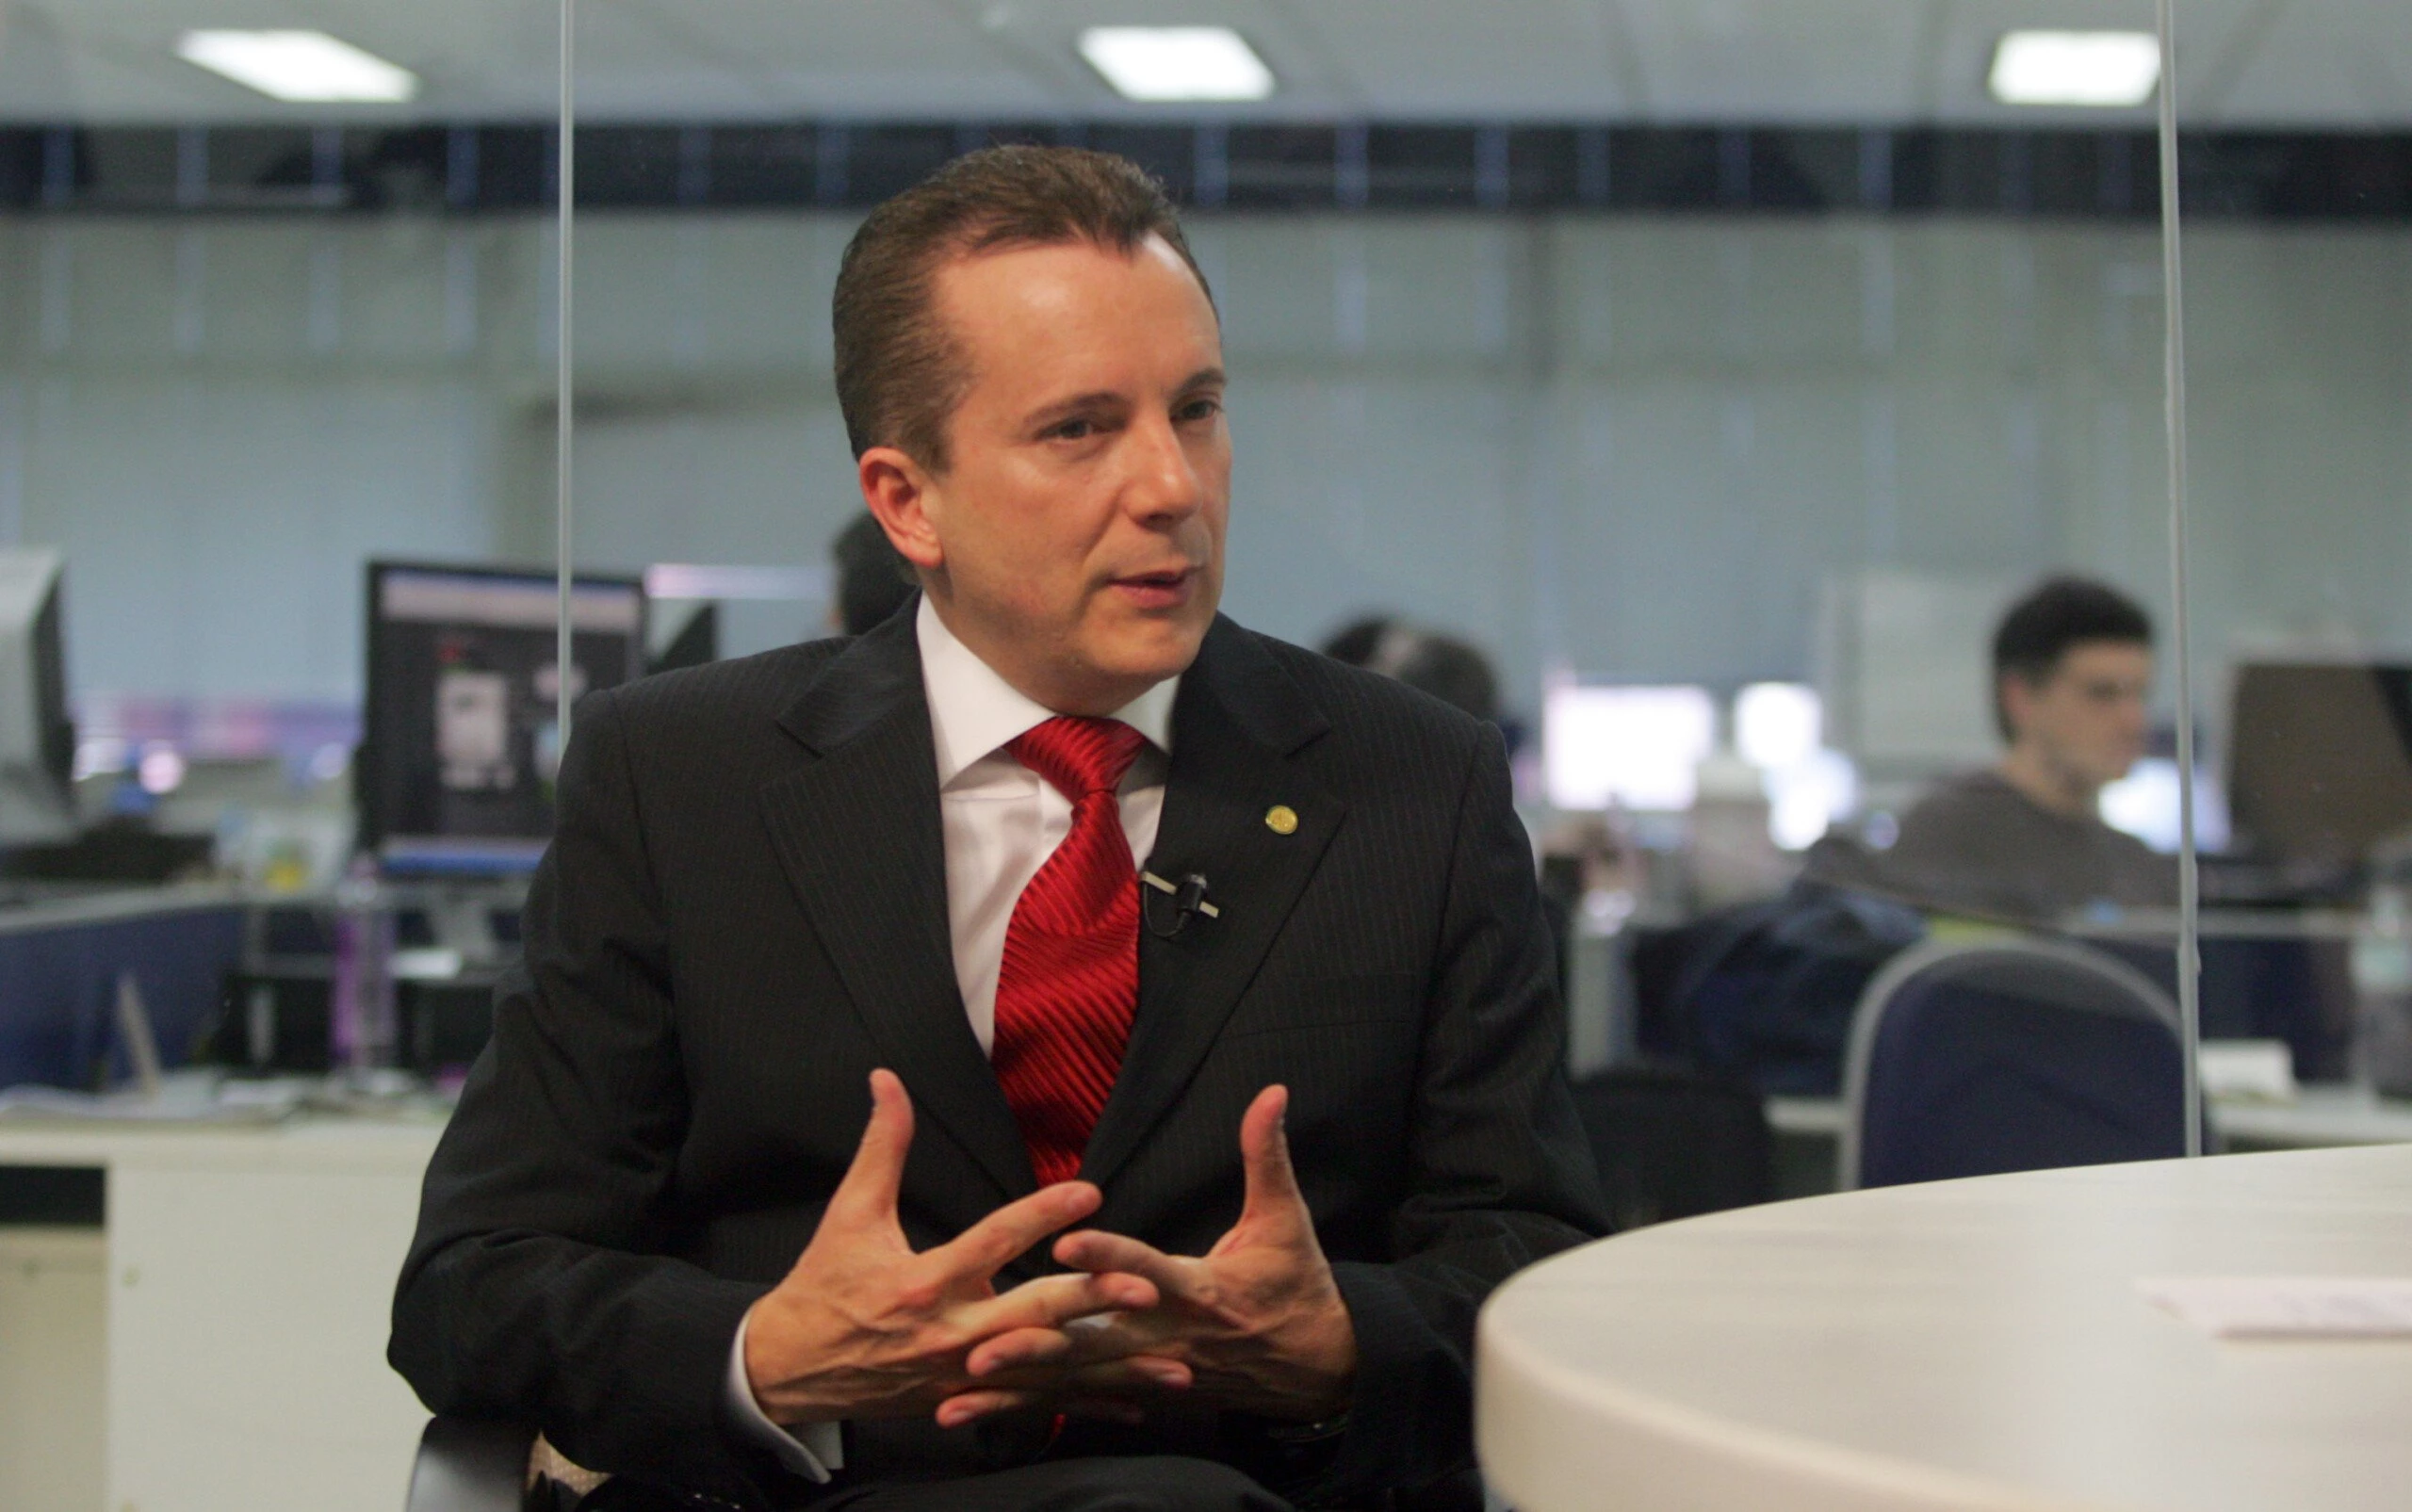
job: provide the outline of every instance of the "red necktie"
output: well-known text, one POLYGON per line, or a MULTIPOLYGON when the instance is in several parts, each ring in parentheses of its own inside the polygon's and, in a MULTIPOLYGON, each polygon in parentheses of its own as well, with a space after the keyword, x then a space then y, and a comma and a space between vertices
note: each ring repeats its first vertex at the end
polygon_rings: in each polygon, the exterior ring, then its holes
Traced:
POLYGON ((1007 744, 1013 756, 1070 799, 1074 808, 1067 836, 1019 895, 1008 926, 996 995, 991 1061, 1042 1186, 1075 1178, 1091 1132, 1118 1073, 1137 1003, 1140 906, 1135 863, 1121 821, 1116 789, 1145 740, 1133 727, 1114 720, 1063 716, 1050 720, 1007 744))

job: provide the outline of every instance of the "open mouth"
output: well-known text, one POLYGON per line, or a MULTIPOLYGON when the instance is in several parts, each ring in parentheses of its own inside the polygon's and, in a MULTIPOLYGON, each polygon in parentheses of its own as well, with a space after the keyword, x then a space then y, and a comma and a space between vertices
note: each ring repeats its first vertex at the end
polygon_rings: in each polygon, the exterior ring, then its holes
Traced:
POLYGON ((1184 566, 1117 577, 1112 580, 1115 588, 1138 600, 1144 607, 1170 607, 1185 600, 1198 571, 1194 567, 1184 566))

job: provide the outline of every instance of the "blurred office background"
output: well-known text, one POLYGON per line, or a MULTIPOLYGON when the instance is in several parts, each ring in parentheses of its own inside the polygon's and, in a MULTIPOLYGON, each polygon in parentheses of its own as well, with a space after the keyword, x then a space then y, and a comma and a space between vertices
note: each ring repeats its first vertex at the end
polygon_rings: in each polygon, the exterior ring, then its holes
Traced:
MULTIPOLYGON (((1224 317, 1237 463, 1227 610, 1247 625, 1308 644, 1367 614, 1464 642, 1490 658, 1568 947, 1578 1064, 1631 1055, 1735 910, 1779 904, 1829 829, 1880 854, 1922 789, 1996 758, 1985 646, 2002 607, 2047 573, 2081 572, 2140 600, 2159 628, 2148 756, 2104 811, 2162 853, 2177 847, 2176 689, 2192 690, 2204 849, 2238 854, 2208 875, 2205 1022, 2218 1037, 2285 1045, 2289 1075, 2354 1086, 2361 1009, 2412 1010, 2412 946, 2392 840, 2412 817, 2412 10, 2388 0, 2188 0, 2178 40, 2182 225, 2162 222, 2152 6, 2035 0, 1203 0, 1186 7, 1067 0, 587 0, 579 9, 573 461, 578 569, 647 583, 655 655, 708 604, 720 656, 825 634, 836 599, 828 543, 860 509, 830 380, 827 293, 861 211, 957 153, 1004 139, 1080 143, 1131 154, 1174 189, 1224 317), (2163 236, 2184 233, 2192 642, 2175 642, 2164 397, 2163 236), (1090 27, 1168 23, 1230 29, 1184 99, 1111 81, 1090 27), (2004 64, 2012 34, 2036 28, 2117 36, 2042 85, 2004 64), (2239 702, 2246 668, 2277 669, 2274 702, 2239 702), (2378 775, 2339 800, 2336 762, 2378 775)), ((8 0, 0 7, 0 547, 59 551, 79 821, 187 838, 168 866, 328 912, 354 858, 353 771, 369 688, 369 561, 551 570, 556 528, 557 7, 534 2, 197 6, 192 0, 8 0), (350 46, 294 80, 220 32, 310 27, 350 46)), ((1927 922, 1850 915, 1815 1076, 1733 1065, 1757 1091, 1815 1094, 1778 1126, 1831 1136, 1850 995, 1927 922)), ((416 970, 441 976, 509 946, 450 896, 415 895, 416 970)), ((2094 939, 2175 988, 2173 911, 2086 919, 2094 939)), ((73 1081, 127 1075, 103 995, 76 1009, 73 1081)), ((216 995, 163 1014, 171 1069, 209 1032, 216 995)), ((334 948, 250 936, 246 984, 334 948)))
MULTIPOLYGON (((1986 89, 1987 64, 2015 5, 1808 16, 1779 7, 1424 8, 1412 17, 1263 6, 1234 17, 1278 81, 1265 102, 1201 111, 1123 103, 1073 50, 1085 9, 1014 5, 872 17, 848 7, 655 8, 597 5, 586 18, 579 285, 579 558, 615 571, 665 562, 806 567, 774 600, 729 607, 723 649, 752 650, 813 631, 826 610, 821 546, 856 507, 827 372, 826 290, 856 211, 958 150, 992 139, 1083 140, 1133 152, 1180 189, 1227 317, 1240 458, 1230 610, 1272 633, 1310 642, 1356 610, 1388 610, 1453 630, 1496 658, 1509 705, 1537 720, 1551 678, 1703 685, 1719 703, 1763 680, 1854 687, 1818 629, 1872 592, 1940 585, 1928 687, 1958 689, 1957 757, 1982 759, 1973 603, 2064 566, 2112 579, 2167 617, 2157 186, 2148 112, 2004 106, 1986 89)), ((16 6, 5 47, 7 320, 0 323, 0 539, 63 546, 74 584, 68 666, 91 770, 155 738, 236 748, 290 725, 338 726, 362 695, 358 563, 370 555, 544 563, 552 549, 549 7, 321 18, 420 75, 407 106, 285 106, 174 57, 179 7, 16 6)), ((2405 171, 2382 79, 2404 22, 2383 6, 2203 7, 2190 113, 2198 653, 2212 674, 2250 648, 2402 642, 2405 171)))

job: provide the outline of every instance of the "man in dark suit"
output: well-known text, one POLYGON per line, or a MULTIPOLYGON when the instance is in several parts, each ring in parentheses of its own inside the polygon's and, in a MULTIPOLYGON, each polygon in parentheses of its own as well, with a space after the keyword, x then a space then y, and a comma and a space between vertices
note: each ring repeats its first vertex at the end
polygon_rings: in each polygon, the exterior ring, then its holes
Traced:
POLYGON ((972 154, 872 214, 851 245, 835 299, 839 383, 865 498, 924 593, 871 633, 664 676, 588 699, 563 764, 557 837, 529 899, 525 964, 436 1156, 396 1303, 392 1360, 435 1409, 530 1421, 628 1504, 1238 1509, 1466 1495, 1474 1312, 1512 1270, 1596 1232, 1593 1178, 1563 1083, 1554 968, 1496 731, 1393 684, 1251 633, 1217 616, 1230 462, 1216 314, 1161 191, 1128 163, 1094 153, 1017 147, 972 154))

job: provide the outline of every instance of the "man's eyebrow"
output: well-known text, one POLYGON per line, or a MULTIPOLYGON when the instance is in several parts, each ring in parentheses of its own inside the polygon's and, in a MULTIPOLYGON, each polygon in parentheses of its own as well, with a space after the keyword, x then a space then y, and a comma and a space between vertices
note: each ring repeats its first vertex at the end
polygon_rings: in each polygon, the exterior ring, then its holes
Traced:
POLYGON ((1031 412, 1024 423, 1031 425, 1042 425, 1051 420, 1084 411, 1123 403, 1122 396, 1111 390, 1100 390, 1076 395, 1048 403, 1031 412))
MULTIPOLYGON (((1113 390, 1100 390, 1076 395, 1048 403, 1030 413, 1023 423, 1029 427, 1042 427, 1052 421, 1086 411, 1127 403, 1124 395, 1113 390)), ((1226 370, 1211 365, 1194 372, 1183 381, 1175 392, 1186 394, 1204 388, 1228 386, 1226 370)))

